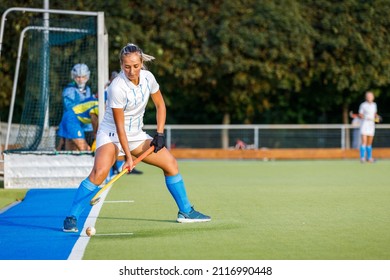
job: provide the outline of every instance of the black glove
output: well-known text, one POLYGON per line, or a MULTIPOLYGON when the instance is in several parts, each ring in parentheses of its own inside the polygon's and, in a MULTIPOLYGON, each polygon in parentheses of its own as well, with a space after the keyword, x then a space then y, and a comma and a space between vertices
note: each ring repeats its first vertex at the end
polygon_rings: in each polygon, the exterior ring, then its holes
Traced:
POLYGON ((152 141, 151 140, 150 146, 154 145, 152 146, 156 147, 154 149, 154 153, 156 153, 164 147, 165 147, 165 138, 164 133, 156 133, 152 141))

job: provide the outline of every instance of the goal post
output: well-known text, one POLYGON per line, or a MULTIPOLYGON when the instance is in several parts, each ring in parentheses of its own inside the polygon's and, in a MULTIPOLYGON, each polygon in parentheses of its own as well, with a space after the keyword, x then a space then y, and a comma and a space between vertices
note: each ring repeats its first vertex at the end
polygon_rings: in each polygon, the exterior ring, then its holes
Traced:
MULTIPOLYGON (((30 98, 29 102, 34 101, 39 108, 31 108, 35 104, 26 102, 22 112, 28 114, 26 124, 21 123, 18 139, 19 150, 53 150, 53 131, 59 123, 62 113, 62 101, 58 98, 61 94, 61 87, 69 80, 72 64, 84 62, 81 53, 78 57, 70 50, 54 52, 50 47, 59 42, 49 41, 54 37, 58 38, 58 34, 63 33, 83 34, 94 40, 95 44, 91 44, 92 39, 84 40, 87 48, 95 48, 84 59, 93 73, 91 80, 94 92, 104 92, 104 87, 108 79, 108 35, 105 31, 104 20, 104 12, 87 12, 13 7, 5 11, 2 16, 0 34, 0 62, 6 18, 10 12, 26 12, 46 14, 56 14, 82 17, 86 18, 78 21, 74 26, 61 22, 56 22, 52 19, 42 19, 40 26, 30 26, 22 32, 35 33, 36 37, 31 39, 32 43, 29 46, 29 62, 32 69, 28 69, 25 97, 26 100, 30 98), (29 84, 30 72, 35 76, 38 69, 34 68, 40 63, 42 67, 40 71, 40 77, 35 78, 34 85, 29 84), (58 61, 58 57, 50 58, 52 52, 56 57, 60 53, 69 57, 58 61), (39 61, 31 61, 30 57, 39 58, 39 50, 42 54, 39 61), (79 27, 87 25, 87 32, 79 27), (31 56, 30 52, 31 47, 36 53, 31 56), (94 17, 93 25, 87 20, 94 17), (46 38, 49 42, 49 46, 44 46, 46 38), (53 106, 53 100, 58 108, 48 108, 53 106), (53 70, 55 63, 57 59, 57 69, 53 70), (65 82, 61 82, 60 77, 65 77, 65 82), (47 77, 49 71, 52 77, 47 77), (42 137, 49 137, 49 139, 42 139, 42 137), (53 120, 53 114, 57 114, 53 120), (33 119, 38 115, 38 119, 33 119)), ((19 48, 13 88, 11 99, 5 145, 5 151, 9 146, 9 139, 14 110, 20 63, 22 44, 19 48)), ((99 97, 99 111, 104 113, 104 99, 99 97)), ((76 41, 80 36, 74 35, 62 40, 76 41)), ((80 50, 80 42, 74 43, 76 50, 80 50)), ((22 42, 25 34, 21 34, 20 42, 22 42)), ((100 121, 103 114, 99 114, 100 121)))
POLYGON ((74 187, 87 176, 93 164, 94 157, 91 152, 64 151, 56 152, 57 129, 62 117, 63 111, 62 91, 71 81, 71 70, 74 65, 80 63, 87 64, 91 73, 88 85, 93 93, 99 93, 99 121, 104 114, 104 87, 109 78, 108 69, 108 35, 105 28, 104 12, 73 11, 14 7, 7 10, 2 14, 0 30, 0 69, 4 34, 7 15, 12 12, 33 13, 39 16, 30 20, 29 24, 21 31, 20 36, 9 113, 4 149, 4 188, 37 188, 74 187), (23 93, 23 107, 20 121, 17 125, 12 123, 17 92, 23 93), (25 89, 20 88, 20 80, 21 73, 25 74, 25 89), (16 139, 11 147, 9 139, 16 139))

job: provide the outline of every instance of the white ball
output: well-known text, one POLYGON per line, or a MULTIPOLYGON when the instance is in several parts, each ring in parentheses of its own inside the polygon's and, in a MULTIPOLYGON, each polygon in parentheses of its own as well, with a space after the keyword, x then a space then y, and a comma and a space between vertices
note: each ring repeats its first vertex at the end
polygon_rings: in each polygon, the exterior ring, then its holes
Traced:
POLYGON ((96 229, 93 227, 89 227, 86 229, 86 233, 88 236, 92 236, 96 234, 96 229))

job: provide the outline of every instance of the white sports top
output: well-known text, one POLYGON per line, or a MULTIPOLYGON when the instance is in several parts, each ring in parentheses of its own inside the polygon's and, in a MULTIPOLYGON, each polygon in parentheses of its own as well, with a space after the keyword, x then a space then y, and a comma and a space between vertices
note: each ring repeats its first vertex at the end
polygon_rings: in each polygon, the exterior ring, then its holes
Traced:
POLYGON ((366 121, 370 121, 374 122, 375 118, 375 114, 377 113, 377 106, 375 102, 372 102, 370 103, 366 101, 362 103, 359 108, 359 114, 362 114, 363 116, 363 120, 366 121))
POLYGON ((124 114, 125 122, 124 120, 125 129, 128 139, 133 138, 130 140, 139 140, 135 138, 141 130, 142 132, 143 122, 143 118, 146 106, 148 102, 150 95, 156 93, 159 89, 159 85, 151 72, 146 70, 141 70, 140 75, 139 84, 135 85, 128 79, 122 71, 119 74, 111 83, 107 90, 108 94, 105 114, 103 120, 99 126, 99 129, 108 133, 112 132, 116 132, 116 128, 113 116, 112 108, 121 108, 124 110, 124 114))

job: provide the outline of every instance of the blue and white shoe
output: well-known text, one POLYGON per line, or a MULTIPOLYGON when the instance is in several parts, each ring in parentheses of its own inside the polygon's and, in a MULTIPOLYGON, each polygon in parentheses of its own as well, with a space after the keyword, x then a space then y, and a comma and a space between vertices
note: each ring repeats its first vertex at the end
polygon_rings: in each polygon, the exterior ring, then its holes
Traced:
POLYGON ((69 216, 65 218, 64 222, 63 231, 66 232, 78 232, 77 223, 77 219, 73 216, 69 216))
POLYGON ((180 211, 179 211, 178 215, 177 222, 182 223, 189 223, 206 222, 211 221, 211 217, 203 214, 197 211, 192 207, 190 212, 188 213, 184 213, 180 211))

